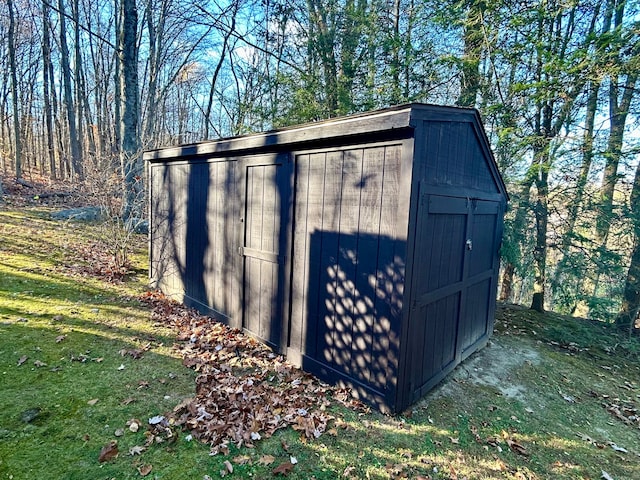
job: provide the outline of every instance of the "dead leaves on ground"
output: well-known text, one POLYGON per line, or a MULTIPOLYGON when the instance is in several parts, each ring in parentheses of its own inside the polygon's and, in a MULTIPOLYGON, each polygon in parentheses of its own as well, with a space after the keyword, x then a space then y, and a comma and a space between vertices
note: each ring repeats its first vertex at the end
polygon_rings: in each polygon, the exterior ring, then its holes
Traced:
MULTIPOLYGON (((601 400, 601 406, 609 412, 616 419, 630 426, 635 427, 640 429, 640 409, 637 400, 631 397, 627 398, 613 397, 607 394, 603 394, 590 390, 587 395, 601 400)), ((618 388, 632 392, 636 392, 639 387, 635 384, 627 381, 618 388)), ((640 394, 636 394, 636 398, 640 398, 640 394)))
POLYGON ((285 476, 289 474, 294 468, 294 464, 289 461, 282 463, 274 469, 273 468, 272 473, 275 475, 280 475, 285 476))
POLYGON ((113 459, 117 457, 119 453, 117 440, 112 440, 102 448, 99 455, 99 459, 98 459, 100 463, 106 462, 113 459))
POLYGON ((334 418, 325 411, 331 402, 336 400, 353 407, 361 406, 358 402, 353 402, 345 392, 335 390, 287 363, 282 356, 274 354, 267 346, 237 330, 228 327, 166 298, 161 293, 149 293, 142 299, 152 307, 152 319, 156 322, 170 325, 177 329, 180 342, 176 347, 182 355, 184 365, 199 373, 196 382, 196 396, 176 406, 172 414, 172 422, 190 431, 193 436, 211 445, 212 454, 228 451, 229 445, 253 447, 255 441, 272 436, 278 429, 290 427, 299 432, 304 438, 315 439, 327 431, 329 422, 334 418))
POLYGON ((69 248, 73 248, 73 254, 68 256, 75 262, 62 265, 70 274, 82 277, 97 277, 115 285, 122 282, 130 272, 130 266, 127 261, 124 265, 120 265, 116 262, 111 248, 103 242, 96 241, 92 243, 82 244, 75 243, 64 247, 69 248))

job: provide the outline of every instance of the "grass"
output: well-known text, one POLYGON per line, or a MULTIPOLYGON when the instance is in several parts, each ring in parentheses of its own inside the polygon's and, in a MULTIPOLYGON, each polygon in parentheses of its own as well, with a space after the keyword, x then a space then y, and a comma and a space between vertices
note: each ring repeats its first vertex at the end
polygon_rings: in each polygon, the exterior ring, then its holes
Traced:
POLYGON ((373 478, 492 479, 600 479, 604 469, 615 480, 640 478, 640 423, 621 420, 606 409, 615 404, 637 409, 640 398, 640 344, 605 324, 507 306, 499 308, 495 334, 489 346, 471 357, 425 398, 402 415, 392 417, 331 407, 336 420, 318 440, 308 441, 292 430, 280 431, 271 438, 258 442, 255 449, 231 449, 228 455, 209 456, 209 447, 187 439, 187 431, 179 434, 177 440, 150 445, 139 455, 129 455, 129 448, 145 444, 148 418, 168 411, 194 392, 195 372, 184 367, 172 346, 176 333, 163 324, 151 322, 148 308, 137 300, 146 287, 146 238, 134 238, 131 272, 122 283, 104 280, 103 243, 103 231, 92 225, 51 221, 47 209, 0 210, 0 479, 116 479, 141 478, 142 466, 153 466, 147 478, 186 479, 221 478, 221 470, 227 478, 274 478, 274 468, 293 457, 298 460, 287 477, 295 479, 373 478), (112 440, 118 440, 119 457, 100 464, 100 449, 112 440), (135 417, 144 425, 138 432, 130 432, 126 423, 135 417), (130 353, 143 350, 141 359, 130 353), (225 460, 233 467, 233 474, 224 465, 225 460))

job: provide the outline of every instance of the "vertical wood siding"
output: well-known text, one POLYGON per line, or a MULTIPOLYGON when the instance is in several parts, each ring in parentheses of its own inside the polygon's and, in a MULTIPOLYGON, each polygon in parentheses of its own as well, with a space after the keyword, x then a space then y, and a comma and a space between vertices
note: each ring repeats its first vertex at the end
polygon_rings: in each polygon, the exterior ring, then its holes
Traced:
POLYGON ((401 287, 395 282, 398 275, 395 254, 395 219, 397 214, 398 182, 401 149, 399 145, 368 147, 296 155, 296 181, 294 243, 293 248, 291 346, 303 352, 307 359, 327 367, 329 371, 349 377, 366 386, 381 392, 385 391, 389 364, 390 339, 397 339, 396 317, 401 310, 402 295, 398 291, 401 287))
POLYGON ((285 237, 284 233, 290 223, 289 219, 283 217, 283 202, 288 202, 288 171, 282 162, 277 162, 275 158, 264 157, 265 164, 260 164, 260 160, 253 159, 249 165, 240 162, 244 177, 243 185, 244 219, 243 246, 244 268, 243 293, 243 316, 242 327, 275 348, 280 349, 280 339, 283 320, 283 303, 284 287, 282 283, 284 276, 285 237))
POLYGON ((410 325, 411 353, 410 357, 411 399, 416 400, 464 357, 476 343, 486 339, 490 333, 497 276, 498 244, 498 232, 501 210, 498 202, 459 197, 429 194, 429 185, 421 184, 421 198, 416 227, 413 285, 415 307, 412 311, 410 325))
POLYGON ((152 195, 151 212, 152 237, 151 248, 151 283, 171 295, 178 296, 200 308, 208 308, 225 317, 231 317, 238 307, 238 285, 234 274, 237 248, 236 222, 239 214, 236 197, 235 161, 204 163, 154 165, 150 170, 152 195))
POLYGON ((426 158, 418 159, 417 166, 421 167, 418 176, 433 185, 442 185, 472 189, 482 192, 499 192, 497 181, 488 167, 489 160, 480 146, 480 141, 471 122, 444 122, 430 121, 423 124, 426 146, 428 153, 426 158))

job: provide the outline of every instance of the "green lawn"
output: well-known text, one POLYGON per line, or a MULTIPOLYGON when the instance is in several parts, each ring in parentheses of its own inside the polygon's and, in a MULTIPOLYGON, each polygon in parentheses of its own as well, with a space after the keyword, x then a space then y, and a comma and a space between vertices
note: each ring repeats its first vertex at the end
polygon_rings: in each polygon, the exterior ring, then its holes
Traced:
POLYGON ((243 478, 270 478, 283 475, 294 479, 374 478, 491 479, 599 479, 604 471, 616 480, 640 478, 640 411, 640 344, 617 333, 611 326, 513 307, 500 307, 494 336, 488 347, 471 357, 422 401, 397 418, 345 407, 333 401, 326 412, 333 417, 322 436, 313 440, 290 428, 279 430, 272 437, 256 441, 254 448, 231 448, 227 454, 210 455, 210 447, 188 437, 189 432, 171 427, 171 436, 155 436, 149 418, 167 414, 184 399, 194 396, 196 372, 182 365, 181 350, 173 347, 178 333, 172 323, 152 316, 148 305, 140 300, 146 288, 146 237, 133 237, 130 273, 120 282, 109 268, 104 230, 95 225, 51 221, 48 209, 0 209, 0 479, 104 479, 151 478, 166 479, 243 478), (119 455, 99 463, 100 450, 115 439, 119 455), (127 424, 137 419, 141 427, 134 433, 127 424))

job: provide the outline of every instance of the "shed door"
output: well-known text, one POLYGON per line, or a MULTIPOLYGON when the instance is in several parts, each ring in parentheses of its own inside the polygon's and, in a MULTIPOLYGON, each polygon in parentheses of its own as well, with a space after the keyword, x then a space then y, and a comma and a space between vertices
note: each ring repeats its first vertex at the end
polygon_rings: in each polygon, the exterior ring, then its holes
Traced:
POLYGON ((414 298, 411 325, 413 359, 411 364, 412 390, 414 400, 419 397, 441 378, 443 374, 464 358, 476 343, 485 339, 491 328, 493 319, 492 300, 495 295, 501 214, 501 202, 467 198, 422 194, 417 222, 414 264, 414 298))
POLYGON ((287 155, 256 157, 240 161, 240 181, 244 215, 240 219, 241 230, 240 237, 241 241, 240 254, 243 258, 242 283, 242 327, 274 348, 279 350, 283 328, 286 268, 288 264, 287 249, 287 231, 290 225, 289 212, 291 186, 290 171, 291 164, 287 155))

